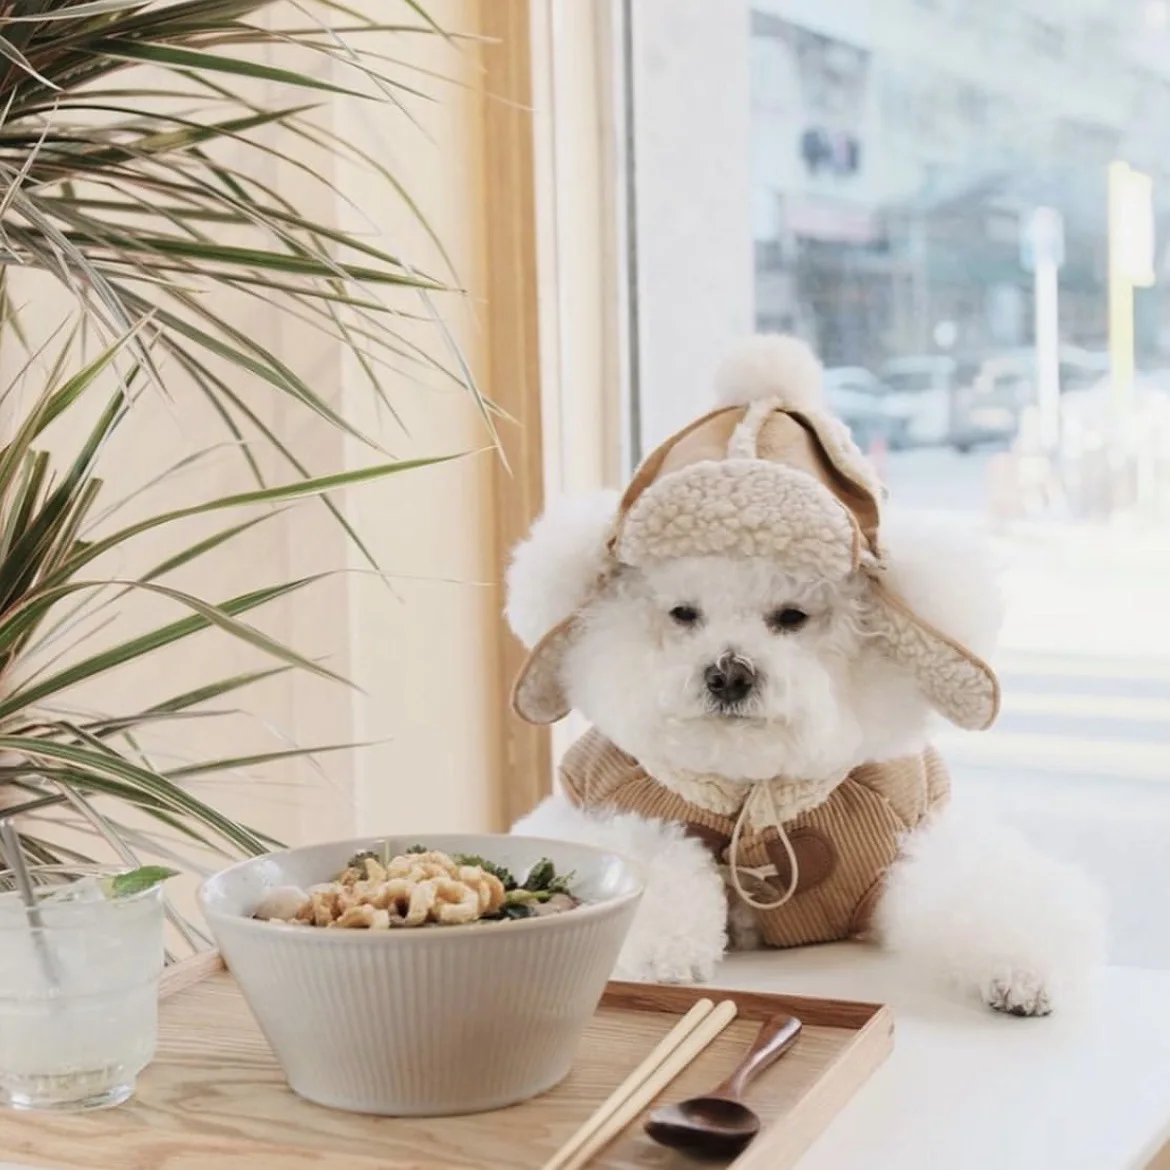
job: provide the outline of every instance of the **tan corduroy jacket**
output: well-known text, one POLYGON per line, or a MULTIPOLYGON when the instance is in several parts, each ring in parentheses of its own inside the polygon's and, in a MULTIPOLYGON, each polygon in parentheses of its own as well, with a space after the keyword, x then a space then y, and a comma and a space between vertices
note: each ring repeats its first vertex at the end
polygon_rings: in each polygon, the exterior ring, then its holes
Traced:
MULTIPOLYGON (((896 856, 900 837, 949 799, 949 777, 939 755, 929 746, 921 756, 862 766, 852 771, 824 802, 783 824, 797 860, 798 882, 793 896, 781 907, 757 911, 761 932, 768 945, 783 947, 840 940, 865 933, 886 871, 896 856)), ((590 730, 569 749, 559 775, 566 795, 576 806, 637 813, 645 817, 681 822, 711 849, 721 866, 727 867, 735 817, 712 812, 684 799, 657 781, 597 731, 590 730)), ((773 902, 788 889, 792 869, 777 828, 743 828, 737 855, 744 887, 757 901, 773 902), (774 865, 777 874, 766 879, 742 874, 742 868, 760 868, 774 865)))

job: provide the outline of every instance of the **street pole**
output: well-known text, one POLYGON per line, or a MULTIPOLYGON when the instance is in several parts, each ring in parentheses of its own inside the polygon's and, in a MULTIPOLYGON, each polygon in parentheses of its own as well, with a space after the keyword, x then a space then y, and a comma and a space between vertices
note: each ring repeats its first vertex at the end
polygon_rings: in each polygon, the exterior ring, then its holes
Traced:
POLYGON ((1045 454, 1055 455, 1060 443, 1059 328, 1059 267, 1054 258, 1037 259, 1034 275, 1034 307, 1037 383, 1037 401, 1040 418, 1040 440, 1045 454))
POLYGON ((1149 483, 1150 455, 1143 437, 1133 434, 1135 358, 1134 289, 1154 284, 1154 230, 1152 178, 1115 159, 1108 167, 1108 232, 1109 266, 1108 306, 1112 411, 1116 436, 1123 441, 1124 465, 1131 466, 1136 477, 1140 504, 1147 503, 1155 485, 1149 483))
POLYGON ((1125 162, 1113 161, 1108 167, 1108 238, 1109 260, 1108 311, 1110 371, 1114 417, 1119 426, 1123 425, 1132 407, 1132 394, 1135 362, 1134 311, 1129 239, 1127 235, 1127 212, 1130 199, 1131 168, 1125 162))
POLYGON ((1036 366, 1036 407, 1039 425, 1038 441, 1043 453, 1050 456, 1056 452, 1060 441, 1059 328, 1059 273, 1064 260, 1064 227, 1062 214, 1056 208, 1040 206, 1034 208, 1021 225, 1020 250, 1021 265, 1033 275, 1034 303, 1034 342, 1036 366))

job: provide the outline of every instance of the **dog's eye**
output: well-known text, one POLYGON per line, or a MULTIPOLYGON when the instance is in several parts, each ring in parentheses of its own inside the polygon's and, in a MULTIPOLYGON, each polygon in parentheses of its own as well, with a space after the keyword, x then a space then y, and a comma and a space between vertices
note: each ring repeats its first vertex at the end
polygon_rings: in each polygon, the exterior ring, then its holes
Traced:
POLYGON ((784 607, 774 611, 768 615, 767 624, 774 632, 790 632, 800 628, 808 621, 808 615, 802 610, 792 607, 784 607))
POLYGON ((670 618, 680 626, 688 627, 696 625, 700 621, 701 615, 698 609, 689 605, 678 605, 669 611, 670 618))

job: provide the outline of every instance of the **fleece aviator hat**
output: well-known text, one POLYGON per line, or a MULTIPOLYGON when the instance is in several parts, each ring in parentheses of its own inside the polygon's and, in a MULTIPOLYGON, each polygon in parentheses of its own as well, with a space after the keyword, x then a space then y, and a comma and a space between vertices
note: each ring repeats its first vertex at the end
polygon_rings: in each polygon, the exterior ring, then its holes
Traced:
MULTIPOLYGON (((999 710, 999 687, 992 669, 971 651, 924 620, 886 584, 881 531, 882 488, 870 463, 855 445, 846 427, 829 413, 822 402, 820 365, 803 345, 789 338, 758 338, 725 373, 724 404, 672 436, 647 457, 622 495, 606 544, 606 560, 597 585, 624 566, 636 568, 679 557, 705 556, 769 558, 786 568, 835 582, 860 573, 866 585, 866 629, 884 654, 909 673, 932 706, 959 727, 978 731, 992 725, 999 710)), ((522 719, 542 724, 555 722, 570 713, 561 673, 563 659, 576 634, 578 617, 575 613, 559 623, 534 646, 516 681, 512 704, 522 719)))

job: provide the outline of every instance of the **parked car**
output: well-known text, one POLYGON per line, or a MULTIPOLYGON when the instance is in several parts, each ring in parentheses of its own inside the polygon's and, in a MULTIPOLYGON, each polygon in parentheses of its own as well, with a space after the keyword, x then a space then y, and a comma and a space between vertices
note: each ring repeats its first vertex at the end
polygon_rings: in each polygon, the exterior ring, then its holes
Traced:
MULTIPOLYGON (((1113 382, 1107 373, 1093 382, 1086 382, 1064 390, 1061 397, 1061 421, 1064 429, 1076 428, 1079 442, 1104 440, 1116 423, 1113 382)), ((1170 371, 1151 370, 1135 372, 1132 389, 1130 425, 1143 426, 1147 421, 1164 419, 1170 411, 1170 371)))
POLYGON ((862 450, 869 450, 878 440, 893 450, 906 445, 907 416, 896 408, 888 387, 871 372, 863 367, 838 367, 824 370, 824 385, 826 401, 832 411, 848 425, 855 441, 862 450))
POLYGON ((1098 386, 1104 378, 1109 377, 1110 359, 1106 351, 1087 350, 1072 346, 1063 346, 1060 351, 1059 364, 1061 393, 1080 391, 1098 386))
POLYGON ((879 370, 879 379, 890 389, 889 407, 906 419, 905 444, 911 446, 940 446, 948 441, 950 430, 951 397, 959 365, 953 357, 939 355, 925 355, 900 358, 889 361, 879 370))
POLYGON ((980 445, 1008 443, 1017 435, 1022 410, 1035 399, 1034 359, 1022 361, 1015 355, 990 358, 976 365, 969 364, 961 369, 952 395, 949 442, 958 452, 965 453, 980 445))
POLYGON ((1137 372, 1137 380, 1151 390, 1170 394, 1170 369, 1164 368, 1153 368, 1137 372))
MULTIPOLYGON (((1019 432, 1022 412, 1037 403, 1036 350, 1029 346, 999 351, 974 360, 957 362, 951 393, 949 444, 961 453, 980 445, 1010 443, 1019 432)), ((1097 387, 1108 370, 1108 354, 1063 344, 1059 351, 1059 382, 1062 395, 1097 387)))

